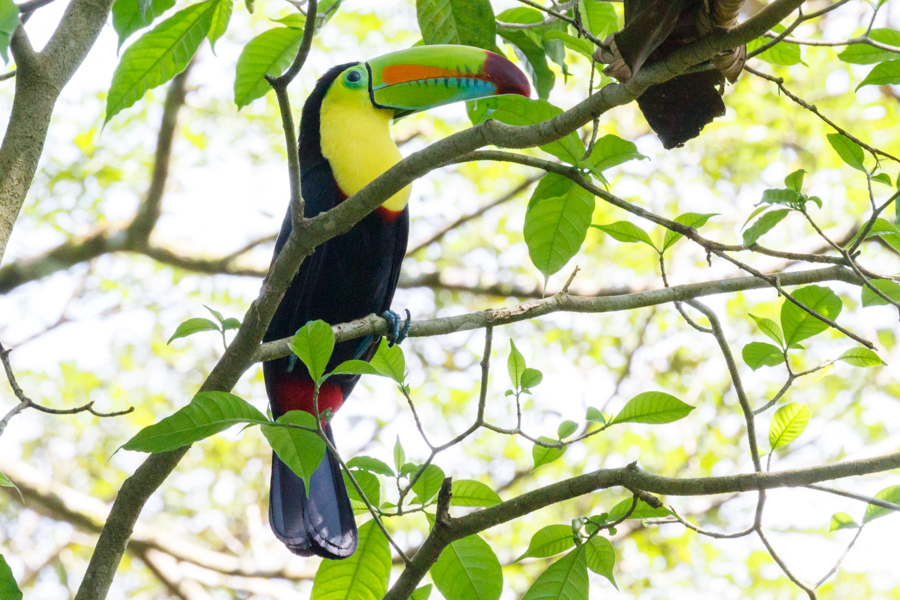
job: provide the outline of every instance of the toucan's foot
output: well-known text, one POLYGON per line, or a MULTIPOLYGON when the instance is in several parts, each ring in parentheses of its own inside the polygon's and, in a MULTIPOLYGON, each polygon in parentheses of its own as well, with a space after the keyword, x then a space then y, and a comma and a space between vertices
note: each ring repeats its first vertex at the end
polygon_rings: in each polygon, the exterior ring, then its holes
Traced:
POLYGON ((410 311, 406 309, 406 317, 405 321, 396 313, 390 310, 385 311, 380 315, 390 324, 390 331, 386 337, 390 346, 401 343, 406 338, 410 328, 411 322, 411 316, 410 311))

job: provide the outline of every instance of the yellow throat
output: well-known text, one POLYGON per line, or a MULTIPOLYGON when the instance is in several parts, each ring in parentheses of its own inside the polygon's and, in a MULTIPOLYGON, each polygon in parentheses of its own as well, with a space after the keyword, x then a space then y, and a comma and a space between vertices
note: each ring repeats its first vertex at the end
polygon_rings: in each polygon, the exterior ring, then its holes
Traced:
MULTIPOLYGON (((366 89, 349 89, 343 86, 339 78, 328 90, 322 102, 320 114, 321 153, 329 162, 336 180, 342 191, 349 196, 354 194, 401 160, 402 156, 391 136, 390 125, 395 111, 373 107, 366 89)), ((408 185, 381 205, 390 211, 398 212, 404 209, 408 202, 411 189, 408 185)))

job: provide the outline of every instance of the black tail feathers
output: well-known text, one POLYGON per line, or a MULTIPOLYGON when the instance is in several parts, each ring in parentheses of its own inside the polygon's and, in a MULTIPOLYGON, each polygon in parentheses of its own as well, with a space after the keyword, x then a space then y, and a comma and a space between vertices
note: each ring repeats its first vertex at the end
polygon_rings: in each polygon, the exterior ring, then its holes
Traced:
MULTIPOLYGON (((309 498, 306 494, 304 483, 274 453, 271 482, 269 512, 270 524, 274 533, 293 553, 303 556, 317 555, 329 559, 339 559, 349 557, 357 549, 358 537, 354 516, 338 462, 329 451, 311 478, 309 498)), ((330 427, 326 427, 326 432, 331 439, 330 427)))

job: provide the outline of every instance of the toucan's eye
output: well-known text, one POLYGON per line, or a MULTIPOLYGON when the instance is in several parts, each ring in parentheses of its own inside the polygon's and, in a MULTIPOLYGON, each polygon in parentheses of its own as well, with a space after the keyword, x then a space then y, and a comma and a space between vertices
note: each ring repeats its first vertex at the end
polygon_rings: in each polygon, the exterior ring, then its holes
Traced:
POLYGON ((360 81, 362 76, 361 75, 358 71, 351 71, 347 76, 346 78, 348 82, 355 83, 360 81))

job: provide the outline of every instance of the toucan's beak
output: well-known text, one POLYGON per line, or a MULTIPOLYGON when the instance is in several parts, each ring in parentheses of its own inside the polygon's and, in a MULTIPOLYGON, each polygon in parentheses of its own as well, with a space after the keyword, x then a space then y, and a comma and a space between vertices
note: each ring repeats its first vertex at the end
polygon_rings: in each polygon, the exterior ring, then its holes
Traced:
POLYGON ((395 109, 397 117, 460 101, 505 94, 516 94, 530 97, 530 86, 525 74, 505 58, 495 53, 474 47, 449 45, 416 46, 367 61, 370 97, 375 107, 395 109))

